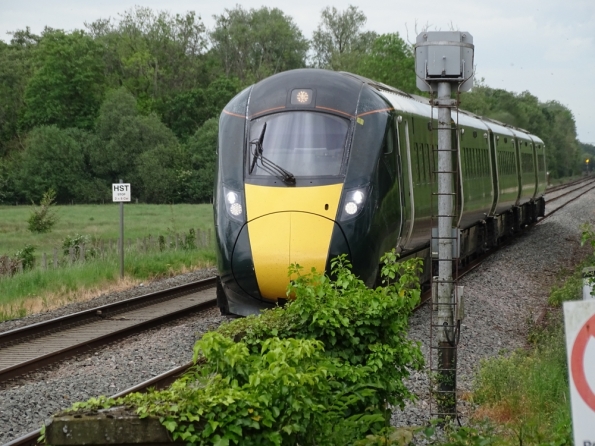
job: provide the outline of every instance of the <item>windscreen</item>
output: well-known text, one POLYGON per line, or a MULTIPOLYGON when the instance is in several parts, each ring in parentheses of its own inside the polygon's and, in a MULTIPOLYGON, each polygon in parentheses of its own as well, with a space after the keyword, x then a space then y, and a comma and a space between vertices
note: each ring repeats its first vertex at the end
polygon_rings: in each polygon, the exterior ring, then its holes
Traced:
MULTIPOLYGON (((296 177, 313 176, 335 176, 340 174, 349 125, 349 120, 328 114, 302 111, 297 111, 264 116, 252 121, 250 131, 249 158, 251 165, 259 146, 262 156, 284 169, 290 172, 296 177), (262 142, 260 146, 256 143, 262 138, 262 142), (263 136, 262 132, 266 122, 266 128, 263 136)), ((257 160, 251 174, 256 175, 270 175, 257 160)))

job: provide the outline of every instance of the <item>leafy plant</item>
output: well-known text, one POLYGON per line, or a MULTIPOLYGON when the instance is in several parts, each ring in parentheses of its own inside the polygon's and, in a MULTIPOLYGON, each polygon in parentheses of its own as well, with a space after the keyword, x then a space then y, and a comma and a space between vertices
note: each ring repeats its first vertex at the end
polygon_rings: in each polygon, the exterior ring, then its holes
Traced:
POLYGON ((40 207, 36 207, 34 202, 33 205, 33 209, 28 220, 28 230, 35 233, 46 233, 51 231, 57 221, 57 217, 56 213, 51 206, 55 205, 56 193, 55 189, 50 189, 44 193, 40 203, 40 207))
POLYGON ((187 250, 191 250, 196 249, 196 234, 194 228, 190 228, 187 235, 184 237, 183 244, 183 249, 187 250))
POLYGON ((70 254, 70 250, 73 249, 74 256, 78 259, 81 255, 82 246, 85 245, 85 259, 97 256, 97 249, 93 246, 93 242, 90 236, 86 235, 76 234, 75 235, 67 235, 63 241, 62 246, 63 253, 66 257, 70 254))
POLYGON ((17 262, 21 261, 23 269, 32 269, 35 263, 35 254, 34 256, 35 248, 33 245, 28 244, 23 248, 16 252, 14 257, 17 262))
POLYGON ((370 289, 350 271, 350 265, 344 255, 331 262, 333 280, 313 270, 305 275, 297 264, 290 267, 292 280, 287 293, 295 298, 284 307, 266 311, 259 315, 235 320, 204 336, 194 346, 194 358, 197 366, 166 390, 132 395, 116 400, 105 399, 76 404, 72 409, 90 409, 121 404, 134 406, 141 417, 158 416, 173 438, 190 444, 287 445, 327 445, 348 444, 358 439, 376 441, 366 435, 394 435, 385 431, 390 415, 389 406, 404 406, 405 400, 414 398, 402 382, 411 371, 422 367, 423 359, 418 345, 407 339, 408 316, 419 301, 420 293, 417 275, 421 266, 418 259, 397 263, 394 254, 383 257, 386 286, 370 289))

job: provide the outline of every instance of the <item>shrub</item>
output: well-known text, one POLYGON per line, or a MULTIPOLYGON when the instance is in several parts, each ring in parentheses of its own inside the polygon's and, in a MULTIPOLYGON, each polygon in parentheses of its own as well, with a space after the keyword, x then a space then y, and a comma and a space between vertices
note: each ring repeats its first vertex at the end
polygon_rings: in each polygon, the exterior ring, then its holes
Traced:
POLYGON ((27 244, 24 248, 16 252, 14 257, 17 263, 20 261, 22 264, 23 269, 32 269, 35 263, 35 254, 34 256, 35 248, 33 245, 27 244))
POLYGON ((134 405, 141 418, 150 415, 158 416, 174 438, 192 444, 285 445, 333 445, 350 443, 371 433, 379 433, 388 424, 391 406, 403 407, 406 400, 414 397, 402 382, 412 370, 422 367, 423 359, 418 345, 407 339, 408 316, 419 301, 420 293, 417 275, 421 266, 418 259, 397 264, 395 253, 383 257, 385 265, 382 271, 386 286, 370 289, 350 272, 350 263, 342 256, 332 261, 332 279, 313 270, 305 275, 297 264, 289 268, 293 279, 287 294, 296 297, 284 307, 266 311, 260 315, 235 320, 204 336, 194 346, 194 360, 199 365, 166 390, 133 395, 117 400, 103 399, 75 404, 74 408, 94 408, 118 404, 134 405))
POLYGON ((81 246, 84 245, 85 247, 85 259, 91 258, 97 256, 97 249, 93 246, 93 242, 90 236, 86 235, 76 234, 72 236, 69 235, 65 237, 62 244, 63 254, 67 257, 70 253, 70 249, 73 248, 75 258, 79 259, 81 254, 81 246))
POLYGON ((57 221, 57 215, 51 206, 55 205, 56 191, 52 189, 50 189, 44 193, 40 203, 40 208, 36 207, 34 203, 32 212, 28 220, 28 230, 35 233, 49 233, 57 221))

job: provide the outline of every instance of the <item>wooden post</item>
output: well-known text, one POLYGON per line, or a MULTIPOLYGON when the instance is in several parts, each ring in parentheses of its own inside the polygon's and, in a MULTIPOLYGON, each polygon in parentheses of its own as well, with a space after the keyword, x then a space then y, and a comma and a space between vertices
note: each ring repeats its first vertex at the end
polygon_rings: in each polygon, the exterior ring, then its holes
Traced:
POLYGON ((58 266, 58 260, 57 249, 58 248, 54 247, 53 252, 53 262, 54 268, 57 268, 58 266))

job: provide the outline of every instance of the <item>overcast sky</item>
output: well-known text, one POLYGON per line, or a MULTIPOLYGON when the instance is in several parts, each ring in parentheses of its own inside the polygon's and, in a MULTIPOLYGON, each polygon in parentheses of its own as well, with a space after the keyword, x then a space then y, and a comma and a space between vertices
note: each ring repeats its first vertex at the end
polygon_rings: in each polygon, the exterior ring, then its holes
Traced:
MULTIPOLYGON (((320 12, 326 5, 344 9, 349 3, 358 6, 368 18, 366 29, 380 33, 398 32, 405 38, 414 43, 417 31, 428 24, 432 29, 469 31, 474 38, 476 73, 489 86, 519 93, 528 90, 542 101, 556 100, 570 108, 576 120, 579 140, 595 144, 595 129, 592 124, 595 97, 595 0, 478 0, 472 1, 450 0, 433 1, 415 0, 353 0, 349 1, 325 0, 244 0, 240 3, 246 8, 277 7, 293 18, 306 37, 310 38, 320 20, 320 12)), ((7 42, 11 39, 7 32, 28 27, 34 32, 39 34, 45 26, 68 30, 84 28, 84 23, 101 18, 116 17, 119 13, 138 5, 180 14, 193 9, 201 16, 207 28, 212 28, 214 23, 212 16, 238 4, 237 0, 172 0, 168 2, 151 0, 0 0, 0 38, 7 42)))

